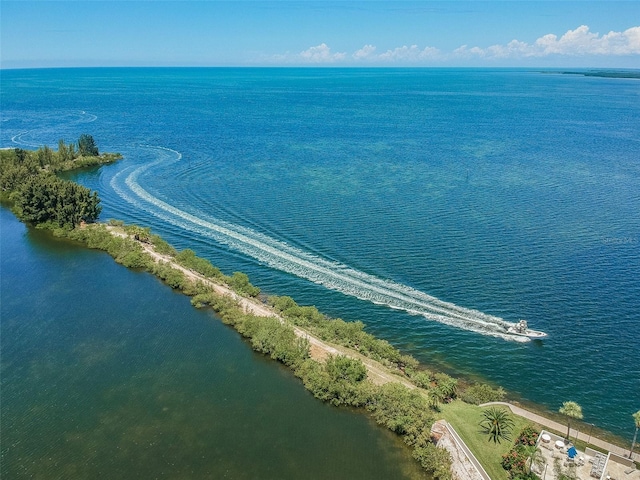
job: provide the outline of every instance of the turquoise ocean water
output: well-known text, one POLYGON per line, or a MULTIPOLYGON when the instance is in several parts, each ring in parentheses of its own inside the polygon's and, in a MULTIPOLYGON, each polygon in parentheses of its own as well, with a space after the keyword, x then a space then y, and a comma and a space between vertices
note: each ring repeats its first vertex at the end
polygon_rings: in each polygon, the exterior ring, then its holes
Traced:
POLYGON ((101 192, 103 216, 148 225, 180 248, 191 248, 228 272, 242 270, 267 293, 293 296, 300 304, 313 304, 332 316, 366 322, 368 330, 421 360, 460 374, 501 384, 522 397, 556 411, 565 399, 582 404, 586 421, 629 439, 633 433, 631 414, 640 408, 640 88, 637 80, 597 78, 522 70, 382 69, 80 69, 2 71, 2 147, 30 148, 92 133, 102 151, 120 151, 126 158, 118 164, 76 176, 79 182, 101 192), (550 335, 544 342, 522 342, 504 335, 504 326, 521 318, 550 335))

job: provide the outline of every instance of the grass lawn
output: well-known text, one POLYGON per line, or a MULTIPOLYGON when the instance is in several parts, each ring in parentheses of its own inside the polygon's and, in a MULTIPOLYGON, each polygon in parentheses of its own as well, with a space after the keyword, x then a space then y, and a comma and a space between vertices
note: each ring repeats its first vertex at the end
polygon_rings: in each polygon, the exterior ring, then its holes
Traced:
POLYGON ((493 480, 508 480, 508 475, 501 465, 502 455, 510 450, 517 435, 523 428, 531 422, 510 412, 508 408, 504 407, 509 413, 515 424, 512 433, 512 440, 494 444, 485 433, 481 433, 479 425, 483 418, 482 412, 486 409, 457 400, 441 406, 441 417, 451 424, 493 480))

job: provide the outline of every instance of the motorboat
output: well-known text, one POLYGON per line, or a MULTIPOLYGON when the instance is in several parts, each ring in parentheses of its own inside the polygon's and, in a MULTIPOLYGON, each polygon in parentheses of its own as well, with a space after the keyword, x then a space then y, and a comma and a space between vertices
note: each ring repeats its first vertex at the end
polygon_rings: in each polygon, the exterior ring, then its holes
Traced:
POLYGON ((531 339, 539 339, 547 337, 547 335, 545 332, 534 330, 528 328, 528 324, 526 320, 519 320, 518 322, 505 328, 508 334, 527 337, 531 339))

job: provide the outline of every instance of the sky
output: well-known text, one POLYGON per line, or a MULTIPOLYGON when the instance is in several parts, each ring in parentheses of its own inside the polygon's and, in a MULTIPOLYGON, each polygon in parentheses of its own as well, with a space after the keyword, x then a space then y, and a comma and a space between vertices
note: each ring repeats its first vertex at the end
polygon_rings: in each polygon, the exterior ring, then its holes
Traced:
POLYGON ((640 68, 640 1, 471 1, 299 1, 266 0, 262 1, 161 1, 157 0, 135 1, 48 1, 0 0, 0 68, 80 67, 87 66, 224 66, 443 67, 545 67, 640 68))

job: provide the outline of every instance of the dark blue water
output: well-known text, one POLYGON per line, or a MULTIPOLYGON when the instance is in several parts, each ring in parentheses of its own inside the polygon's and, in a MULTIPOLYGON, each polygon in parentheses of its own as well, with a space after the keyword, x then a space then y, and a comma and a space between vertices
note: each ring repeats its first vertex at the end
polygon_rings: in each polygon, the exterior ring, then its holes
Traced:
POLYGON ((252 351, 236 332, 220 323, 210 312, 194 310, 187 297, 173 292, 149 274, 132 272, 116 264, 108 255, 74 246, 26 228, 5 209, 0 209, 2 260, 1 348, 2 434, 0 473, 3 479, 40 478, 52 479, 129 478, 333 479, 338 478, 425 478, 400 438, 383 429, 363 415, 325 405, 312 397, 286 368, 252 351))
POLYGON ((243 270, 268 293, 292 295, 299 303, 314 304, 330 315, 363 320, 372 332, 426 362, 472 377, 487 379, 554 411, 567 399, 582 404, 586 421, 628 438, 634 429, 631 414, 640 407, 640 92, 638 81, 540 73, 522 70, 172 69, 90 69, 86 70, 7 71, 2 74, 2 146, 55 145, 60 137, 71 141, 84 132, 93 134, 102 150, 123 152, 125 161, 78 177, 83 184, 98 189, 103 200, 103 215, 146 224, 178 246, 192 248, 228 272, 243 270), (521 318, 550 335, 544 342, 518 342, 504 335, 504 326, 521 318))

